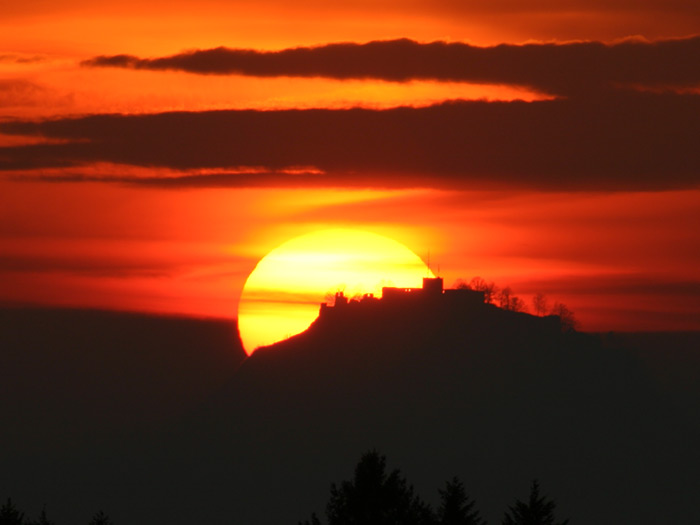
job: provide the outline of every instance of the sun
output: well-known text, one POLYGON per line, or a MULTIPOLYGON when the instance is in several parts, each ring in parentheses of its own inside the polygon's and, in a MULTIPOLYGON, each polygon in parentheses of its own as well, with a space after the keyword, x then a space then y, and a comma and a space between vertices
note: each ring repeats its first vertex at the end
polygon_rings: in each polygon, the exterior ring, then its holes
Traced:
POLYGON ((348 298, 358 294, 371 293, 379 296, 383 286, 420 287, 424 277, 433 275, 420 257, 399 242, 375 233, 350 229, 329 229, 311 233, 289 240, 273 250, 260 260, 244 285, 238 308, 238 320, 239 332, 246 352, 250 355, 259 347, 269 345, 304 331, 318 315, 319 306, 329 295, 342 290, 348 298))

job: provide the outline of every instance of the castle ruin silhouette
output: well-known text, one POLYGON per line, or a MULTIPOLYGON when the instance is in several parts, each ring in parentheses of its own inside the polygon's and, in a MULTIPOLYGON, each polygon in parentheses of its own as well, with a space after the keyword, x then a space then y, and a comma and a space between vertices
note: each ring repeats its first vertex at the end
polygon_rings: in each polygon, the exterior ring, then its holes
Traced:
POLYGON ((341 290, 335 294, 334 304, 321 303, 319 317, 332 315, 336 312, 340 312, 353 307, 369 307, 378 305, 395 306, 415 306, 432 305, 451 306, 463 308, 478 308, 486 305, 485 292, 465 288, 455 289, 444 289, 443 278, 438 277, 434 278, 423 278, 422 288, 382 287, 382 298, 377 298, 372 294, 365 294, 359 299, 348 299, 341 290))
POLYGON ((347 298, 343 291, 336 292, 333 304, 321 303, 318 320, 321 323, 351 322, 371 318, 375 320, 391 318, 403 323, 425 322, 436 317, 444 321, 451 319, 463 325, 468 318, 473 323, 481 323, 494 329, 511 329, 528 327, 552 333, 561 331, 561 319, 557 315, 537 316, 525 312, 506 310, 486 301, 486 292, 467 288, 445 289, 442 277, 429 278, 425 277, 421 288, 383 287, 381 299, 371 294, 365 294, 358 298, 347 298))

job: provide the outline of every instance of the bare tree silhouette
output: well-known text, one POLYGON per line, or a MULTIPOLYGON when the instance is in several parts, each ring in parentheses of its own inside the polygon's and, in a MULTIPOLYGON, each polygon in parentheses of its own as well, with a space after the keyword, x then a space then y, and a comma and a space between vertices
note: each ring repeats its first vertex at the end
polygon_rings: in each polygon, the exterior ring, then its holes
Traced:
POLYGON ((538 292, 534 296, 532 300, 533 307, 535 315, 539 316, 543 316, 547 312, 548 302, 546 297, 543 293, 538 292))
POLYGON ((527 306, 524 300, 518 297, 514 296, 511 298, 509 310, 519 312, 527 312, 528 310, 527 306))
POLYGON ((499 290, 494 282, 487 283, 482 277, 476 276, 469 283, 467 287, 473 290, 480 291, 484 293, 485 303, 493 303, 499 290))
POLYGON ((578 328, 579 324, 573 312, 565 305, 561 303, 557 302, 552 306, 551 314, 559 316, 561 325, 562 331, 567 332, 571 332, 578 328))

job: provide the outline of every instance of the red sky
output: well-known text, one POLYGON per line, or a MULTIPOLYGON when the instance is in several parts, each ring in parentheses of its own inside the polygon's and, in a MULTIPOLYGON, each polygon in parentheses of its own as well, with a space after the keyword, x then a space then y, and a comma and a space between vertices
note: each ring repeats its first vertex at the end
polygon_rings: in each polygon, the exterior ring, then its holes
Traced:
POLYGON ((572 308, 586 330, 700 329, 700 155, 696 143, 700 131, 699 8, 690 1, 379 2, 185 1, 168 2, 0 1, 0 302, 50 304, 233 317, 242 285, 258 259, 288 238, 329 226, 353 226, 393 237, 439 266, 446 282, 481 275, 527 299, 538 290, 572 308))

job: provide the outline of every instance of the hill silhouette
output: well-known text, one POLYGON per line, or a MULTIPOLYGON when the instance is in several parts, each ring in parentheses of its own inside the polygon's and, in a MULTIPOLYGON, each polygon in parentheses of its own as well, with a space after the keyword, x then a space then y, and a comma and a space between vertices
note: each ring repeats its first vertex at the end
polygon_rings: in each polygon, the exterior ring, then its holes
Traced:
MULTIPOLYGON (((557 498, 557 508, 574 523, 617 524, 695 523, 700 520, 696 499, 700 482, 698 387, 690 378, 698 335, 660 336, 643 348, 643 336, 604 336, 561 331, 554 318, 541 318, 466 301, 436 303, 429 300, 383 306, 370 300, 365 307, 327 310, 303 333, 252 354, 237 368, 213 357, 235 346, 220 337, 217 348, 200 345, 197 352, 188 350, 205 326, 188 320, 156 330, 158 345, 147 360, 119 369, 125 378, 167 357, 168 344, 180 349, 178 369, 192 368, 203 381, 206 368, 196 360, 221 364, 207 396, 200 395, 148 432, 137 426, 113 440, 89 439, 89 447, 2 460, 6 475, 3 490, 35 515, 19 498, 42 493, 58 524, 77 514, 75 508, 89 501, 85 513, 103 507, 117 523, 143 524, 207 522, 257 524, 294 523, 323 508, 331 482, 347 478, 360 452, 375 448, 387 453, 413 483, 418 494, 434 505, 438 502, 437 487, 458 474, 489 523, 497 523, 515 498, 524 499, 531 479, 540 479, 557 498)), ((157 417, 157 404, 146 401, 144 412, 157 417)), ((184 376, 165 370, 171 381, 184 376)), ((67 407, 58 413, 76 415, 67 407)), ((150 393, 165 391, 155 385, 150 393)))
MULTIPOLYGON (((371 301, 326 310, 306 332, 251 354, 231 381, 186 424, 207 438, 189 441, 188 450, 198 445, 203 454, 193 461, 201 465, 215 460, 207 454, 225 446, 246 451, 235 459, 236 468, 255 475, 239 484, 252 483, 274 493, 275 507, 241 517, 247 523, 274 523, 307 516, 308 510, 321 508, 322 495, 336 470, 348 467, 358 452, 375 446, 392 454, 423 494, 457 473, 465 478, 486 516, 496 522, 509 498, 536 476, 555 488, 562 512, 580 523, 688 523, 689 515, 700 516, 691 504, 700 485, 700 455, 693 441, 700 436, 696 422, 670 404, 633 351, 592 335, 561 331, 556 318, 540 318, 469 301, 425 299, 391 304, 371 301)), ((257 498, 244 490, 245 498, 257 498)))
MULTIPOLYGON (((171 425, 232 376, 245 356, 231 320, 192 318, 97 310, 6 306, 0 308, 0 430, 0 499, 11 497, 30 517, 38 516, 45 503, 49 515, 56 524, 87 523, 97 509, 114 510, 115 522, 131 522, 131 502, 117 500, 126 486, 144 492, 134 477, 148 444, 159 441, 171 425)), ((134 516, 133 523, 147 520, 146 516, 134 516)))
POLYGON ((245 356, 237 341, 235 326, 229 321, 213 319, 197 319, 93 310, 36 308, 0 308, 0 341, 3 375, 0 409, 6 426, 0 437, 1 444, 16 451, 21 447, 29 450, 38 443, 37 437, 50 428, 52 447, 79 446, 93 438, 155 429, 178 417, 209 394, 211 385, 224 382, 245 356))

